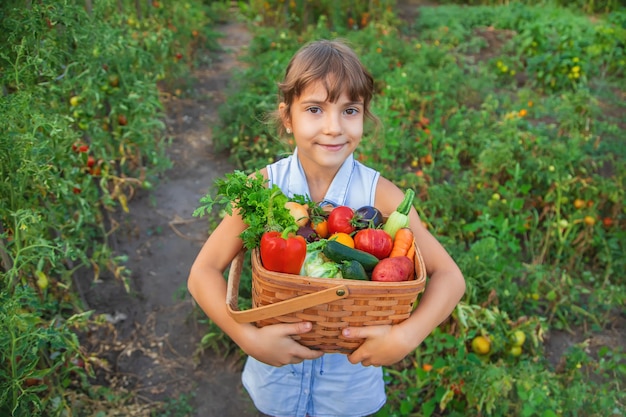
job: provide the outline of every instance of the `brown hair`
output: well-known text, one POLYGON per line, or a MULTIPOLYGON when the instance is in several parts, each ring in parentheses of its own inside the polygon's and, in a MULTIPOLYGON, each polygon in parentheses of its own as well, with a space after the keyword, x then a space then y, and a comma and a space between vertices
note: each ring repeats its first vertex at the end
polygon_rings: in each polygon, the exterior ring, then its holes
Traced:
MULTIPOLYGON (((325 86, 328 94, 327 99, 334 103, 338 98, 345 91, 351 101, 363 100, 364 106, 364 116, 378 126, 379 120, 370 110, 370 104, 374 91, 374 80, 370 73, 363 65, 353 49, 352 50, 344 40, 319 40, 308 43, 304 46, 293 56, 286 69, 284 80, 278 84, 279 92, 279 101, 286 104, 283 115, 289 117, 292 104, 310 84, 319 81, 325 86)), ((278 130, 281 136, 284 132, 281 116, 277 110, 274 115, 278 130)))

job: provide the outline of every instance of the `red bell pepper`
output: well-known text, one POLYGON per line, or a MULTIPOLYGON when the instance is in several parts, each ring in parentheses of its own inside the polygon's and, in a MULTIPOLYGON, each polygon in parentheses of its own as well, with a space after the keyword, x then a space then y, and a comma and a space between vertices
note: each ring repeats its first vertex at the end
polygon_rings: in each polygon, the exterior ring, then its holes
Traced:
POLYGON ((260 244, 260 254, 262 263, 265 268, 271 271, 299 275, 307 253, 307 244, 304 237, 296 234, 297 226, 294 219, 294 224, 284 229, 277 223, 274 217, 274 198, 283 193, 278 189, 270 195, 268 203, 267 220, 266 230, 261 237, 260 244))
POLYGON ((307 253, 306 241, 303 237, 295 234, 286 229, 283 233, 276 231, 269 231, 264 233, 261 238, 260 245, 260 253, 263 266, 270 271, 293 274, 299 275, 307 253))

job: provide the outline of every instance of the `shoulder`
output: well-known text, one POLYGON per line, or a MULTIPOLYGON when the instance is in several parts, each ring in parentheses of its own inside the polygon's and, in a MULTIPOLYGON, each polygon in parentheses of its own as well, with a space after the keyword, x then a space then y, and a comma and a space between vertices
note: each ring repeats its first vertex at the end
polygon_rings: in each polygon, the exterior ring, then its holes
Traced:
POLYGON ((264 168, 262 168, 250 174, 250 177, 256 176, 256 175, 260 174, 262 175, 264 179, 268 179, 268 168, 266 167, 264 168))
POLYGON ((266 179, 268 180, 269 186, 276 184, 282 188, 286 186, 285 182, 289 177, 290 173, 292 169, 292 165, 293 155, 289 155, 270 164, 269 164, 262 170, 266 179))
POLYGON ((368 183, 371 187, 371 192, 373 193, 381 176, 379 172, 371 167, 367 166, 355 159, 353 159, 352 168, 352 173, 355 174, 357 179, 367 185, 368 183))
POLYGON ((356 159, 353 159, 354 168, 362 172, 367 173, 371 175, 380 175, 379 172, 372 168, 366 165, 365 165, 356 159))
POLYGON ((267 168, 261 168, 248 174, 248 178, 250 179, 254 179, 258 177, 259 175, 265 180, 266 186, 267 187, 269 187, 268 175, 268 171, 267 168))
POLYGON ((274 173, 278 173, 283 174, 290 170, 294 156, 295 155, 291 154, 275 161, 272 163, 265 166, 266 170, 271 178, 274 173))
POLYGON ((272 163, 266 166, 268 167, 272 167, 288 165, 291 163, 292 159, 294 156, 294 154, 290 154, 276 160, 272 163))

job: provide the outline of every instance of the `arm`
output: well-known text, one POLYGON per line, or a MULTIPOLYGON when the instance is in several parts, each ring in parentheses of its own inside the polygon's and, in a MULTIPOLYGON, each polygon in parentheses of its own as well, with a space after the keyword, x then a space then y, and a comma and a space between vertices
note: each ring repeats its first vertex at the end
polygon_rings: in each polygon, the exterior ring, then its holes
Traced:
POLYGON ((240 216, 235 213, 231 216, 226 216, 204 244, 191 268, 188 280, 188 287, 189 291, 197 303, 210 319, 214 322, 245 352, 260 361, 275 366, 280 366, 290 363, 298 363, 305 359, 313 359, 321 356, 321 352, 311 350, 301 345, 292 339, 290 335, 305 333, 311 329, 311 323, 280 324, 258 328, 253 324, 247 323, 237 323, 228 313, 226 302, 227 283, 222 275, 242 247, 242 242, 238 235, 247 227, 240 216))
MULTIPOLYGON (((423 257, 429 278, 424 292, 417 307, 408 319, 396 326, 380 326, 354 327, 343 330, 346 337, 367 338, 366 342, 348 358, 354 363, 361 362, 365 365, 389 365, 399 361, 412 351, 440 324, 449 316, 462 297, 465 291, 465 280, 460 270, 452 258, 439 242, 423 225, 415 209, 413 207, 409 215, 410 227, 414 234, 415 240, 423 257)), ((376 195, 376 206, 385 214, 390 214, 402 200, 404 192, 389 181, 381 177, 378 184, 376 195)))

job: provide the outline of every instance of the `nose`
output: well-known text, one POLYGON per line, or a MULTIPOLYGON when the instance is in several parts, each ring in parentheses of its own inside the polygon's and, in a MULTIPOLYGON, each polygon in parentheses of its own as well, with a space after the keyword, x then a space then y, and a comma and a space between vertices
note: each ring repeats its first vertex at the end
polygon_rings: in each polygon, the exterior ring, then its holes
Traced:
POLYGON ((328 112, 326 115, 326 120, 324 132, 325 134, 333 136, 339 136, 342 132, 342 126, 341 115, 333 112, 328 112))

